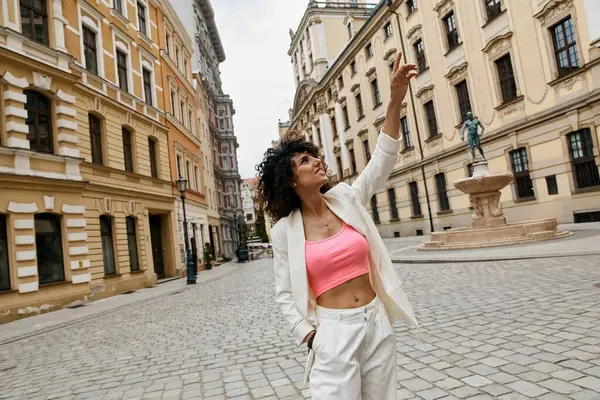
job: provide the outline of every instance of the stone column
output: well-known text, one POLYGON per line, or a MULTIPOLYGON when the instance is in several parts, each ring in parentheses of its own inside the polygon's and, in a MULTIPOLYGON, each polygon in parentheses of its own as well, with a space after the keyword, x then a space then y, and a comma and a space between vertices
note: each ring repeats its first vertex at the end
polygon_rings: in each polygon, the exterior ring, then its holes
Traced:
POLYGON ((348 153, 344 145, 346 139, 345 137, 346 131, 345 133, 344 127, 342 107, 340 103, 336 102, 334 107, 335 113, 335 118, 341 151, 342 165, 344 169, 350 169, 350 162, 348 153))

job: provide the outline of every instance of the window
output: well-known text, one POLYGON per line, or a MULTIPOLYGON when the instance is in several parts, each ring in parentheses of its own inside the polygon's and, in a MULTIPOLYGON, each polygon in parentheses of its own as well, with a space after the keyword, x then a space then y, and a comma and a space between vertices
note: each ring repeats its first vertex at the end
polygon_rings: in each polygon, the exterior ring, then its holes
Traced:
POLYGON ((458 102, 461 122, 467 121, 467 113, 472 111, 471 106, 469 93, 468 86, 466 80, 463 80, 455 86, 458 102))
POLYGON ((253 220, 253 215, 251 214, 246 214, 246 219, 249 223, 250 222, 253 220))
POLYGON ((96 41, 96 32, 84 25, 82 27, 83 42, 84 48, 85 67, 88 71, 94 74, 98 75, 98 63, 96 41))
POLYGON ((344 121, 344 129, 346 130, 350 128, 350 124, 348 110, 346 105, 345 104, 342 108, 342 112, 344 121))
POLYGON ((176 65, 178 69, 180 66, 180 52, 179 47, 176 47, 176 51, 175 55, 176 59, 176 65))
POLYGON ((112 227, 112 221, 111 217, 103 214, 100 218, 100 226, 101 236, 102 250, 104 270, 105 275, 110 275, 116 273, 116 268, 114 250, 113 244, 112 227))
POLYGON ((362 101, 362 98, 360 93, 359 93, 355 95, 356 105, 358 117, 358 121, 359 120, 365 117, 364 112, 362 101))
POLYGON ((337 128, 335 116, 334 117, 330 117, 330 120, 332 129, 333 137, 334 139, 338 137, 338 133, 337 128))
POLYGON ((331 87, 329 89, 328 87, 326 94, 328 103, 330 101, 331 101, 333 94, 332 96, 332 91, 331 87))
POLYGON ((423 236, 424 234, 424 233, 423 229, 416 229, 416 236, 423 236))
POLYGON ((42 284, 64 281, 65 279, 62 245, 60 215, 45 213, 41 213, 34 216, 35 226, 35 233, 37 260, 39 283, 42 284))
POLYGON ((153 105, 152 92, 152 81, 151 76, 152 76, 150 71, 144 68, 143 69, 143 81, 145 100, 146 103, 151 106, 153 105))
POLYGON ((374 54, 373 55, 373 50, 372 43, 368 43, 365 48, 365 52, 366 52, 367 59, 372 57, 374 54))
POLYGON ((200 192, 200 187, 199 174, 199 170, 197 166, 195 166, 194 169, 194 179, 197 193, 198 192, 200 192))
POLYGON ((103 164, 102 140, 101 125, 101 120, 92 114, 88 115, 90 136, 91 151, 92 163, 99 165, 103 164))
POLYGON ((416 0, 408 0, 406 1, 407 9, 407 13, 410 14, 415 11, 417 7, 416 6, 416 0))
POLYGON ((178 176, 180 177, 184 176, 182 174, 182 169, 181 156, 179 155, 177 155, 177 166, 178 176))
POLYGON ((530 199, 535 197, 533 183, 530 177, 527 152, 525 148, 520 148, 511 152, 510 155, 513 172, 515 179, 517 199, 530 199))
POLYGON ((188 77, 188 64, 187 59, 184 59, 184 71, 183 69, 184 75, 187 79, 188 77))
POLYGON ((395 190, 394 188, 390 188, 387 192, 388 193, 388 197, 390 208, 390 212, 391 220, 396 220, 399 218, 397 206, 396 201, 395 190))
POLYGON ((409 183, 409 187, 411 199, 412 216, 414 217, 418 217, 422 216, 421 208, 419 200, 418 188, 417 183, 418 182, 414 181, 409 183))
POLYGON ((349 23, 347 25, 347 30, 349 39, 352 39, 353 34, 352 25, 353 24, 349 23))
POLYGON ((186 169, 188 184, 188 189, 191 189, 192 187, 191 182, 192 184, 191 165, 190 161, 186 161, 186 169))
POLYGON ((339 179, 342 180, 343 178, 343 168, 342 163, 341 156, 337 156, 336 158, 336 162, 337 166, 339 179))
POLYGON ((430 137, 434 137, 438 135, 438 131, 437 122, 434 105, 433 100, 432 100, 424 104, 424 107, 426 115, 430 137))
POLYGON ((559 194, 558 190, 557 181, 556 175, 546 176, 546 181, 548 193, 548 195, 557 195, 559 194))
POLYGON ((371 199, 371 205, 373 216, 373 220, 375 224, 376 224, 380 223, 380 219, 378 211, 377 200, 377 199, 376 195, 372 195, 374 196, 371 199))
POLYGON ((384 35, 386 39, 392 36, 393 32, 392 30, 392 26, 391 22, 387 22, 384 26, 384 35))
POLYGON ((410 134, 408 122, 407 117, 402 117, 401 120, 401 126, 404 144, 404 149, 408 149, 413 147, 412 140, 410 134))
POLYGON ((193 125, 193 114, 191 110, 188 110, 188 126, 191 131, 194 132, 193 125))
POLYGON ((508 54, 495 61, 496 66, 498 73, 503 103, 511 101, 517 98, 517 89, 510 54, 508 54))
POLYGON ((120 89, 126 92, 128 91, 128 74, 127 59, 127 55, 123 52, 117 49, 116 51, 117 61, 117 65, 118 83, 120 89))
POLYGON ((352 76, 354 76, 357 72, 356 62, 354 61, 352 61, 350 65, 351 73, 352 76))
POLYGON ((377 79, 373 79, 370 83, 373 97, 373 101, 374 107, 375 108, 382 104, 381 95, 380 91, 379 90, 378 83, 377 79))
POLYGON ((139 271, 139 264, 137 244, 136 225, 136 219, 130 216, 126 218, 126 228, 128 244, 128 248, 130 264, 130 271, 139 271))
POLYGON ((224 112, 223 110, 219 110, 219 115, 218 119, 219 129, 224 130, 225 128, 225 119, 224 112))
POLYGON ((339 90, 343 89, 344 85, 343 75, 342 77, 341 75, 338 79, 338 88, 339 90))
POLYGON ((438 196, 439 203, 439 207, 440 211, 449 211, 450 209, 449 199, 447 193, 446 182, 446 178, 444 173, 435 174, 435 178, 438 196))
POLYGON ((171 34, 167 32, 166 34, 165 41, 165 50, 167 55, 171 55, 171 49, 170 51, 171 45, 171 34))
POLYGON ((488 20, 491 20, 500 15, 502 11, 501 4, 501 0, 484 0, 485 2, 486 9, 487 15, 488 20))
POLYGON ((0 215, 0 291, 5 291, 11 289, 10 282, 10 274, 8 254, 7 222, 6 215, 0 215))
POLYGON ((570 16, 568 18, 557 24, 551 28, 552 35, 555 54, 558 70, 558 75, 563 76, 579 68, 579 58, 576 43, 575 30, 570 16))
POLYGON ((133 165, 133 154, 132 137, 132 133, 126 129, 122 127, 122 136, 124 156, 124 163, 126 172, 134 172, 133 165))
POLYGON ((349 152, 351 164, 351 169, 352 167, 351 173, 354 174, 357 172, 357 168, 355 154, 354 149, 350 149, 349 152))
POLYGON ((138 30, 143 34, 147 36, 147 31, 146 10, 146 6, 140 2, 138 0, 137 4, 138 10, 138 30))
POLYGON ((583 129, 570 134, 567 138, 573 167, 574 177, 577 189, 582 189, 600 186, 600 178, 598 168, 594 159, 594 155, 592 137, 590 129, 583 129))
POLYGON ((174 91, 172 89, 171 92, 171 114, 174 116, 176 116, 176 95, 174 91))
POLYGON ((113 0, 113 7, 115 10, 116 11, 123 15, 123 10, 122 1, 124 0, 113 0))
POLYGON ((472 177, 474 172, 473 169, 473 165, 472 163, 468 163, 466 166, 467 170, 467 175, 468 177, 472 177))
POLYGON ((184 116, 185 110, 185 104, 182 100, 180 103, 180 119, 181 123, 185 126, 185 120, 184 116))
POLYGON ((423 70, 427 68, 426 60, 423 41, 422 39, 418 39, 413 45, 417 62, 418 69, 422 71, 423 70))
POLYGON ((318 124, 316 127, 316 132, 315 143, 320 143, 318 144, 322 145, 321 136, 320 127, 318 124))
POLYGON ((369 162, 371 158, 370 148, 369 147, 369 143, 368 139, 364 139, 362 143, 363 143, 363 147, 366 161, 369 162))
POLYGON ((49 45, 48 19, 45 0, 20 0, 20 7, 22 34, 29 39, 43 45, 49 45))
POLYGON ((446 33, 447 42, 448 50, 451 50, 455 48, 459 45, 459 37, 457 27, 456 17, 454 11, 450 11, 443 19, 443 21, 446 33))
POLYGON ((53 142, 51 120, 51 109, 50 100, 46 97, 38 92, 25 90, 26 100, 25 109, 27 113, 26 125, 28 126, 27 140, 30 142, 30 150, 40 152, 49 153, 53 153, 53 142))
POLYGON ((154 139, 149 137, 148 139, 149 153, 150 161, 151 177, 156 178, 158 178, 158 171, 157 148, 157 140, 154 139))

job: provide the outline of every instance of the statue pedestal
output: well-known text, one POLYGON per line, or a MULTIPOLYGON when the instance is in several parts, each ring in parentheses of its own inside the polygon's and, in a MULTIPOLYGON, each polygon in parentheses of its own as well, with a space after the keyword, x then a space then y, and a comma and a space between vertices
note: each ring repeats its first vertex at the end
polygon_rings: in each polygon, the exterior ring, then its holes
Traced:
POLYGON ((513 174, 507 171, 500 173, 490 173, 487 161, 478 161, 473 164, 473 173, 472 177, 456 180, 454 183, 455 187, 464 193, 469 194, 472 211, 472 228, 451 229, 443 232, 432 233, 430 242, 425 243, 423 250, 447 250, 491 247, 546 240, 568 236, 570 232, 557 232, 557 223, 555 219, 532 221, 527 221, 515 224, 507 224, 500 202, 501 194, 500 190, 513 182, 513 174))

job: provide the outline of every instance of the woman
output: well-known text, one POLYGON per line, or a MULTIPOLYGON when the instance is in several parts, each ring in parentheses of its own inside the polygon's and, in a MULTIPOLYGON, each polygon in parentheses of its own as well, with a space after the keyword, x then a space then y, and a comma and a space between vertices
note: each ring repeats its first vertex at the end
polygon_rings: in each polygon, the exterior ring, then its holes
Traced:
POLYGON ((280 305, 298 344, 306 343, 309 348, 305 379, 310 378, 312 398, 316 400, 383 400, 396 398, 396 344, 391 323, 392 318, 400 317, 412 325, 416 325, 414 314, 395 272, 384 244, 365 206, 379 188, 385 184, 397 161, 400 144, 400 111, 411 78, 417 75, 416 66, 411 64, 400 66, 402 54, 398 54, 391 76, 391 94, 384 125, 371 160, 352 186, 341 183, 330 189, 326 168, 315 145, 293 136, 283 138, 279 146, 268 150, 263 161, 257 168, 259 175, 259 196, 267 211, 277 222, 272 231, 275 266, 276 301, 280 305))

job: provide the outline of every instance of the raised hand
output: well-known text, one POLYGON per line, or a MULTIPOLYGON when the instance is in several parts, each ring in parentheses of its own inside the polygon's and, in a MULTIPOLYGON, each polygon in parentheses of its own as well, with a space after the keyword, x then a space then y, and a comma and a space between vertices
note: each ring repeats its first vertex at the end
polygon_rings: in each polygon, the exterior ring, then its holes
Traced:
POLYGON ((415 64, 401 64, 401 59, 404 53, 399 52, 395 61, 391 77, 391 89, 390 102, 397 102, 401 104, 405 99, 411 78, 418 76, 417 67, 415 64))

